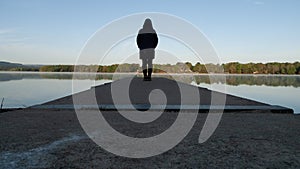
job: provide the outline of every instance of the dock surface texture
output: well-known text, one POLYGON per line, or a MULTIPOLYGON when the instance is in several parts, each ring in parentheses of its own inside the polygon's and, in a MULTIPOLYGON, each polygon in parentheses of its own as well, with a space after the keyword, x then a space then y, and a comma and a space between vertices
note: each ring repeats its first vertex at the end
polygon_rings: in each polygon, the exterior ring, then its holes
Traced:
POLYGON ((93 87, 89 90, 73 95, 52 101, 42 105, 36 106, 36 108, 56 108, 67 109, 80 108, 93 108, 107 110, 123 109, 127 110, 136 109, 144 110, 153 109, 175 110, 182 109, 188 110, 197 109, 201 112, 206 112, 209 110, 220 110, 226 112, 241 110, 239 111, 250 110, 266 110, 279 113, 293 113, 292 109, 276 105, 271 105, 252 100, 231 95, 206 89, 207 88, 198 87, 173 80, 165 78, 153 78, 152 81, 143 81, 142 78, 135 77, 133 78, 126 78, 102 85, 93 87))
MULTIPOLYGON (((199 113, 195 123, 186 137, 177 145, 165 153, 151 157, 138 159, 124 157, 115 155, 105 150, 92 141, 82 129, 74 109, 36 107, 0 113, 0 168, 300 168, 300 116, 289 113, 272 113, 268 110, 244 110, 242 114, 238 109, 224 113, 217 128, 211 137, 205 142, 200 144, 197 139, 209 113, 199 113)), ((128 136, 141 138, 160 134, 169 128, 177 118, 177 111, 166 111, 157 119, 152 122, 143 124, 126 121, 115 109, 101 111, 108 123, 119 132, 128 136)), ((83 104, 90 105, 89 98, 87 93, 95 89, 98 103, 110 104, 106 91, 112 84, 107 84, 76 94, 87 101, 83 104)), ((239 105, 266 105, 257 102, 228 95, 230 99, 226 98, 226 104, 239 103, 239 105)), ((134 96, 141 98, 132 101, 137 104, 145 103, 146 99, 142 94, 149 92, 145 86, 143 91, 132 82, 130 89, 139 93, 134 96)), ((163 90, 166 96, 172 91, 163 83, 165 79, 158 78, 149 83, 145 84, 163 90), (161 83, 154 83, 157 79, 161 83)), ((41 105, 63 105, 72 104, 72 97, 64 97, 41 105)), ((209 104, 208 98, 201 96, 200 104, 209 104)), ((93 109, 83 109, 88 113, 96 113, 100 111, 93 109)), ((168 104, 173 105, 177 104, 176 99, 168 100, 168 104)), ((210 90, 199 88, 200 94, 210 90)))

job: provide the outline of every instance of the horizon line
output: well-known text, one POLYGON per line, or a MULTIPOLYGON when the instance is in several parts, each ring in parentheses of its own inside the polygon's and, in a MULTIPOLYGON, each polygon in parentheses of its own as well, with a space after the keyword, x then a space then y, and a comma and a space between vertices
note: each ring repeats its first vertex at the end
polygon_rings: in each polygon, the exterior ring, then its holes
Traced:
MULTIPOLYGON (((300 62, 300 60, 296 61, 273 61, 257 62, 251 61, 247 62, 233 61, 218 63, 203 63, 199 62, 193 63, 188 61, 180 62, 176 62, 175 64, 169 63, 152 63, 154 64, 158 64, 162 65, 166 64, 175 65, 178 63, 187 63, 187 62, 192 64, 193 65, 198 64, 196 63, 205 64, 223 64, 234 63, 247 64, 252 63, 256 64, 260 63, 264 64, 271 63, 295 63, 300 62)), ((48 63, 50 64, 42 63, 26 63, 16 62, 12 61, 0 60, 0 62, 5 62, 14 64, 31 65, 41 65, 45 66, 50 65, 83 65, 87 66, 96 65, 100 65, 107 66, 119 64, 142 64, 140 63, 119 63, 101 64, 94 64, 90 63, 82 64, 77 64, 59 63, 48 63)))

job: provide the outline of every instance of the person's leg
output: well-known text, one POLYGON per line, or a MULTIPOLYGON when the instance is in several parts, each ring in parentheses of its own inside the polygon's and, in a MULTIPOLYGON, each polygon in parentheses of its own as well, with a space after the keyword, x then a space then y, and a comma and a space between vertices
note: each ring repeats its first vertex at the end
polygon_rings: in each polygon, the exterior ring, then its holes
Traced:
POLYGON ((149 59, 147 60, 148 66, 148 77, 150 81, 151 79, 151 77, 153 69, 153 64, 152 63, 153 59, 149 59))
POLYGON ((142 60, 142 67, 144 78, 144 80, 147 76, 147 60, 148 59, 144 58, 142 60))

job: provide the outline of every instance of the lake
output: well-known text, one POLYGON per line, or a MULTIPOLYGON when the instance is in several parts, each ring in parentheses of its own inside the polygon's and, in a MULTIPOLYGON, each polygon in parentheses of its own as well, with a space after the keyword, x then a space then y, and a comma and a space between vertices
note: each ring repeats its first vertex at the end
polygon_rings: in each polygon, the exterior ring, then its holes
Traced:
MULTIPOLYGON (((90 74, 80 73, 75 79, 77 86, 75 91, 72 90, 72 73, 51 73, 29 72, 0 72, 0 101, 4 98, 3 108, 21 108, 43 103, 52 100, 78 92, 86 90, 93 86, 110 82, 116 79, 123 78, 131 74, 118 74, 114 76, 112 74, 102 73, 97 74, 96 78, 90 74)), ((205 74, 198 75, 182 74, 174 74, 175 79, 183 82, 197 86, 204 87, 214 90, 218 90, 224 86, 226 87, 226 92, 230 94, 255 100, 274 105, 280 105, 294 109, 295 113, 300 113, 300 103, 299 99, 300 93, 300 75, 239 75, 217 74, 209 76, 205 74), (224 76, 227 79, 224 81, 224 76)), ((168 78, 168 76, 161 74, 154 74, 154 76, 163 76, 168 78)))

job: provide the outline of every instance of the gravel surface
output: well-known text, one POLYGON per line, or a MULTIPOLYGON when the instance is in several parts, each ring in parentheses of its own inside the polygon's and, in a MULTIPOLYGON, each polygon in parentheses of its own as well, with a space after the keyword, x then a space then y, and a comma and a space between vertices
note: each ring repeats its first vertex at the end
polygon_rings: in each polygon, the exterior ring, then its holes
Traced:
MULTIPOLYGON (((172 149, 160 155, 142 159, 134 159, 117 156, 106 151, 89 139, 81 127, 78 121, 74 110, 59 110, 25 109, 0 114, 0 168, 256 168, 260 167, 265 168, 300 168, 300 115, 251 112, 238 113, 240 112, 225 113, 217 129, 211 138, 203 144, 198 144, 198 138, 207 114, 199 114, 196 122, 189 134, 185 139, 172 149)), ((146 137, 157 134, 167 129, 174 121, 177 116, 177 112, 166 112, 157 120, 144 126, 127 123, 118 113, 111 111, 103 113, 111 125, 119 131, 129 136, 146 137)))

